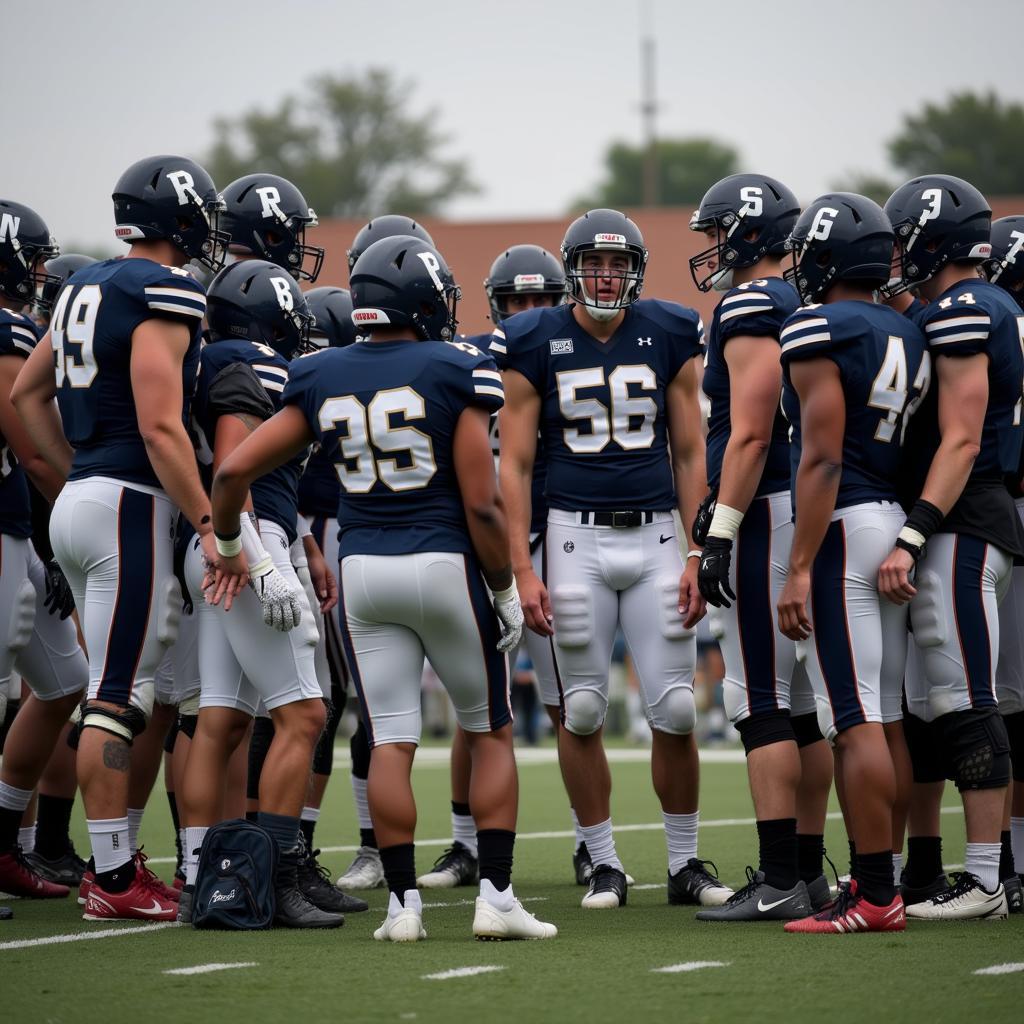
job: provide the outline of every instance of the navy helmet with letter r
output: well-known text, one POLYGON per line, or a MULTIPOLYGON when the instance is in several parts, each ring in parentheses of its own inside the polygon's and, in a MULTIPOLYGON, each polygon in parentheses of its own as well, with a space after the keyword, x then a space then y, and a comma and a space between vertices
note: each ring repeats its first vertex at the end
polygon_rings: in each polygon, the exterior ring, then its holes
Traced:
POLYGON ((800 205, 793 192, 779 181, 766 175, 743 173, 724 177, 706 192, 689 223, 690 230, 699 232, 716 231, 716 242, 689 260, 691 275, 699 291, 728 291, 732 286, 734 268, 752 266, 764 257, 784 255, 788 238, 800 214, 800 205))
POLYGON ((224 202, 208 173, 192 159, 171 155, 162 155, 142 159, 131 165, 118 179, 113 192, 116 237, 126 242, 146 240, 167 240, 182 253, 216 273, 224 265, 228 235, 219 227, 219 218, 224 209, 224 202))
POLYGON ((382 239, 402 235, 416 237, 433 247, 434 243, 429 233, 420 224, 410 217, 394 214, 385 214, 372 219, 357 232, 350 247, 347 251, 347 257, 350 273, 361 255, 373 243, 382 239))
POLYGON ((69 278, 77 271, 96 262, 94 258, 83 254, 66 253, 49 260, 45 263, 46 277, 36 294, 35 303, 35 310, 43 316, 48 316, 62 288, 69 278))
POLYGON ((603 208, 588 211, 570 224, 563 239, 560 249, 571 298, 585 307, 593 318, 599 320, 611 320, 618 312, 638 299, 642 290, 648 255, 640 228, 625 213, 603 208), (624 252, 629 258, 629 266, 621 270, 601 270, 600 276, 618 280, 618 291, 615 299, 598 299, 587 295, 585 280, 598 276, 593 270, 588 271, 582 265, 587 252, 624 252))
POLYGON ((436 248, 417 237, 400 235, 375 241, 360 256, 351 272, 350 283, 353 306, 352 319, 358 332, 381 326, 409 327, 423 340, 454 340, 457 325, 456 306, 461 294, 445 261, 436 248))
POLYGON ((793 266, 784 272, 784 278, 796 287, 802 303, 808 304, 821 301, 828 289, 838 281, 855 282, 879 288, 889 279, 894 243, 893 227, 882 208, 869 198, 854 193, 836 192, 819 197, 799 216, 787 243, 793 257, 793 266))
POLYGON ((991 256, 991 208, 982 193, 967 181, 949 175, 933 174, 914 178, 896 190, 885 204, 885 211, 894 228, 899 258, 899 276, 886 290, 889 295, 898 294, 931 278, 950 262, 980 263, 991 256))
POLYGON ((290 359, 307 345, 313 319, 308 310, 305 298, 292 277, 277 264, 260 260, 246 260, 231 265, 220 272, 208 287, 206 316, 211 341, 243 339, 268 346, 286 359, 290 359))
POLYGON ((352 319, 353 304, 350 292, 343 288, 331 286, 323 286, 304 293, 308 308, 315 321, 310 330, 309 344, 311 349, 318 350, 326 347, 337 348, 345 347, 355 342, 356 338, 355 326, 352 319))
POLYGON ((318 225, 316 214, 297 187, 285 178, 270 173, 253 173, 235 180, 224 189, 225 210, 221 218, 221 225, 229 237, 231 250, 237 250, 276 264, 289 272, 295 279, 315 282, 321 270, 325 254, 323 248, 305 244, 305 230, 318 225), (306 267, 307 258, 313 262, 306 267))
POLYGON ((59 249, 43 219, 29 207, 13 201, 0 200, 0 293, 16 302, 31 303, 38 288, 48 284, 48 273, 43 266, 44 262, 59 255, 59 249))
POLYGON ((562 266, 554 256, 540 246, 529 244, 519 244, 506 249, 494 261, 484 284, 489 303, 491 320, 496 325, 509 316, 507 300, 510 296, 525 294, 550 296, 552 306, 561 304, 566 298, 566 275, 562 266))
POLYGON ((992 223, 991 236, 991 255, 983 264, 983 272, 990 283, 997 284, 1012 294, 1020 305, 1024 308, 1024 216, 1015 215, 997 219, 992 223))

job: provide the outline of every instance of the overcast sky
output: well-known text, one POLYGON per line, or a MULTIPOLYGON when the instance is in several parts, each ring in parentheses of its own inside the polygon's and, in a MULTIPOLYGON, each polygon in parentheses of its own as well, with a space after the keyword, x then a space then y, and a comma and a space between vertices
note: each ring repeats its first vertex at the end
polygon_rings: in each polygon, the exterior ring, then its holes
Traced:
POLYGON ((299 91, 312 73, 388 68, 409 82, 409 109, 418 112, 436 108, 440 127, 452 138, 447 153, 464 157, 483 192, 453 205, 450 213, 461 220, 561 214, 569 201, 599 180, 607 142, 640 139, 640 37, 645 7, 653 12, 662 136, 713 135, 738 147, 744 168, 775 175, 808 201, 852 169, 885 171, 884 141, 899 127, 902 114, 959 89, 995 89, 1005 98, 1024 100, 1024 2, 1003 0, 972 4, 956 0, 861 0, 855 3, 797 0, 692 3, 687 0, 515 0, 511 3, 458 0, 52 0, 16 4, 3 0, 5 121, 0 150, 0 196, 28 203, 43 215, 66 250, 74 243, 114 248, 110 189, 123 169, 139 157, 166 151, 201 157, 211 142, 213 117, 273 105, 283 94, 299 91))

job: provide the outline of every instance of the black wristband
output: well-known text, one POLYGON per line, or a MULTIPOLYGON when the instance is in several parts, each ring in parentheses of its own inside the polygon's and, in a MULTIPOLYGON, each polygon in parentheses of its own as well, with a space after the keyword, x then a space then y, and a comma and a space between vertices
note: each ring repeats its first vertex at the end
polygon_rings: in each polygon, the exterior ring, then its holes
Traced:
POLYGON ((929 502, 919 498, 914 505, 907 519, 905 526, 921 534, 926 541, 938 529, 945 517, 941 510, 929 502))
POLYGON ((905 540, 901 537, 897 537, 894 546, 910 553, 916 564, 924 552, 924 547, 912 543, 912 542, 905 540))
POLYGON ((240 526, 237 530, 229 534, 221 533, 214 529, 214 535, 216 539, 226 542, 230 542, 239 538, 241 534, 240 526))

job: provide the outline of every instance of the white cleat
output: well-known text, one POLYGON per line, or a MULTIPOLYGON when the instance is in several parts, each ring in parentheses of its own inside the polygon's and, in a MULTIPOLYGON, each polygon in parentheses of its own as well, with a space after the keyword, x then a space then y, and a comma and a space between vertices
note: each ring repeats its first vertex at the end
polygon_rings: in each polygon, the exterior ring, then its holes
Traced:
POLYGON ((352 863, 343 875, 339 877, 336 883, 336 887, 343 890, 351 890, 370 889, 382 887, 385 883, 385 877, 380 855, 377 849, 369 847, 360 847, 352 863))
POLYGON ((905 910, 907 919, 920 920, 969 920, 973 919, 998 920, 1006 919, 1008 915, 1008 903, 1003 885, 999 884, 994 893, 985 890, 976 876, 964 871, 953 876, 954 884, 948 889, 925 901, 907 906, 905 910))
POLYGON ((382 925, 374 931, 374 939, 378 941, 403 942, 414 942, 428 938, 422 924, 422 904, 417 890, 409 890, 404 894, 405 906, 400 902, 395 894, 391 893, 389 899, 388 915, 382 925))
POLYGON ((510 910, 501 910, 482 897, 477 897, 473 922, 473 935, 480 940, 525 940, 548 939, 558 936, 556 925, 540 921, 533 915, 524 909, 519 900, 515 899, 510 910))

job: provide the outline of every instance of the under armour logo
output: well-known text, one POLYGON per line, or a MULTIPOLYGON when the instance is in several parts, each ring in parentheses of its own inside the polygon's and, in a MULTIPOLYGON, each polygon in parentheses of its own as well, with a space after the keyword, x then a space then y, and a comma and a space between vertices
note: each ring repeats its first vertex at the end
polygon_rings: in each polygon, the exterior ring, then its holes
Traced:
POLYGON ((652 337, 638 337, 638 347, 647 346, 652 346, 652 337))

